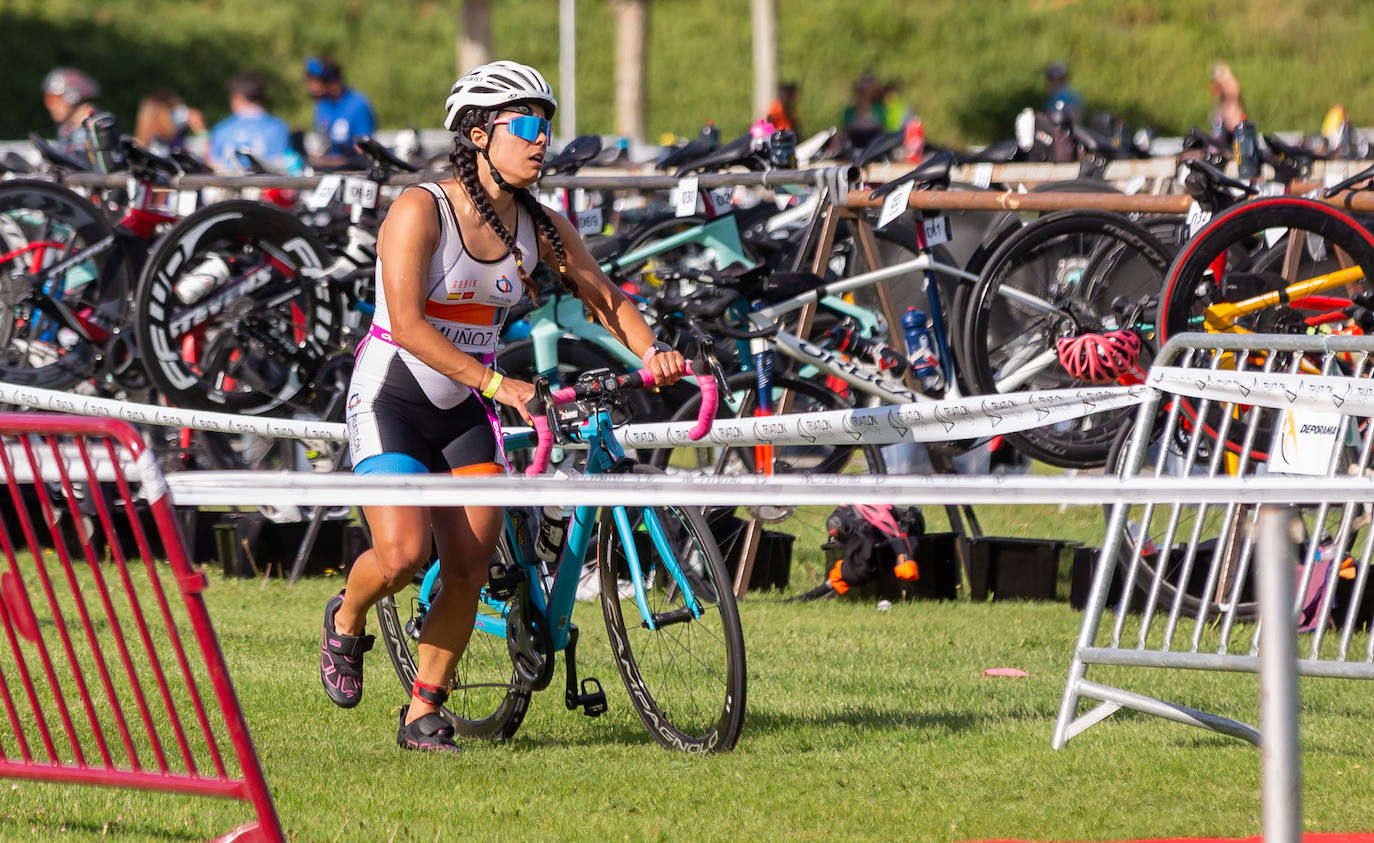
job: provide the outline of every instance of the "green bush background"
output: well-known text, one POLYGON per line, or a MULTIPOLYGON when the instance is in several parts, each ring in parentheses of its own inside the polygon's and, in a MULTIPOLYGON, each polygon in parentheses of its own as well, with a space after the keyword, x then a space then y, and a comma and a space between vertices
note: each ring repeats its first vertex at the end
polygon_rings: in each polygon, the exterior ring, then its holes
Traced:
MULTIPOLYGON (((1067 60, 1090 109, 1111 109, 1135 124, 1147 122, 1173 134, 1208 119, 1207 67, 1213 60, 1229 60, 1242 82, 1251 114, 1262 129, 1316 131, 1331 104, 1345 102, 1356 125, 1374 124, 1374 65, 1365 59, 1374 29, 1374 4, 1363 0, 794 0, 778 0, 779 76, 799 82, 804 131, 837 124, 854 79, 866 69, 895 84, 924 121, 929 139, 945 142, 985 142, 1010 135, 1011 118, 1020 107, 1043 101, 1040 70, 1048 60, 1067 60)), ((250 66, 268 76, 274 109, 296 127, 307 127, 312 107, 300 87, 302 57, 327 50, 339 58, 350 81, 373 98, 383 128, 438 126, 444 97, 456 73, 457 0, 0 0, 0 139, 51 129, 37 90, 47 69, 69 63, 93 73, 107 89, 102 101, 131 129, 138 98, 155 87, 172 87, 214 120, 228 112, 223 83, 234 70, 250 66)), ((749 123, 752 75, 749 0, 651 0, 646 74, 648 135, 693 134, 706 119, 714 119, 728 137, 749 123)), ((612 130, 613 20, 606 0, 578 0, 578 131, 612 130)), ((495 0, 493 14, 494 54, 537 65, 558 87, 556 0, 495 0)))

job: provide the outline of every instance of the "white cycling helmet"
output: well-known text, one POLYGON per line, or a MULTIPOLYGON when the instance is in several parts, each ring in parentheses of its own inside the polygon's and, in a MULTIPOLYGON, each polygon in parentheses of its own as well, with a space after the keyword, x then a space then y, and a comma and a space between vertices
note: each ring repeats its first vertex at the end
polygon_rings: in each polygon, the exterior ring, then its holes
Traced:
POLYGON ((511 61, 501 60, 482 65, 470 71, 455 82, 446 101, 446 114, 444 125, 449 131, 458 131, 462 114, 470 109, 495 109, 520 101, 535 101, 547 104, 551 119, 557 106, 551 87, 541 74, 531 67, 511 61))
POLYGON ((72 107, 92 99, 100 94, 100 86, 90 76, 75 68, 67 67, 59 67, 49 72, 43 80, 42 89, 45 94, 51 94, 59 96, 72 107))

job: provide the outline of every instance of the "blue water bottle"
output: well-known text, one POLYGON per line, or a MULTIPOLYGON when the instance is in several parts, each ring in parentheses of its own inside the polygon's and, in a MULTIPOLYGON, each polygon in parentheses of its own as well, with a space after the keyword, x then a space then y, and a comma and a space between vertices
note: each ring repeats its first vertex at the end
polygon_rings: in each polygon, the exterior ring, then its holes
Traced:
POLYGON ((926 388, 932 388, 938 384, 940 373, 939 362, 931 341, 925 312, 910 306, 901 318, 901 322, 907 347, 907 355, 912 367, 913 373, 926 388))

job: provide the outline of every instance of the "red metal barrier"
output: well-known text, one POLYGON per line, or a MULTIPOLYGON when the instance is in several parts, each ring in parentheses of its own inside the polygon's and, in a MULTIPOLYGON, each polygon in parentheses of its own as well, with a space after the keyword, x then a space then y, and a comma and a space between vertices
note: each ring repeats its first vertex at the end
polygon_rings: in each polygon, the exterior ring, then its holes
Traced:
POLYGON ((283 841, 282 829, 202 596, 208 579, 190 565, 160 470, 134 428, 119 420, 37 414, 0 414, 0 476, 7 486, 0 498, 0 622, 5 640, 0 646, 0 776, 135 788, 237 799, 253 803, 258 818, 221 838, 242 841, 283 841), (199 660, 181 641, 187 628, 194 634, 199 660))

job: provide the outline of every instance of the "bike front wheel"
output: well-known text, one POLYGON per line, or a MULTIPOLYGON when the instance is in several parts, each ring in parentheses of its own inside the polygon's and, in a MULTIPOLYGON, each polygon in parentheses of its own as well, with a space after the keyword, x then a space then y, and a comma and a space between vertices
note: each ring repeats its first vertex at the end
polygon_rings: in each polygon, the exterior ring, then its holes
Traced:
MULTIPOLYGON (((729 751, 735 745, 743 725, 746 697, 746 667, 743 634, 733 591, 718 547, 700 510, 690 507, 656 506, 603 508, 599 547, 602 608, 617 666, 632 703, 652 737, 665 748, 698 753, 729 751), (645 603, 641 608, 630 584, 636 571, 643 584, 645 603)), ((651 467, 636 465, 634 474, 662 474, 651 467)))
MULTIPOLYGON (((476 627, 450 679, 450 697, 440 713, 461 737, 496 740, 507 740, 519 729, 528 708, 532 690, 516 676, 505 638, 488 631, 506 628, 500 602, 490 600, 484 586, 478 605, 476 627)), ((378 603, 376 609, 382 639, 404 692, 409 695, 415 682, 419 636, 429 609, 439 592, 440 580, 424 571, 403 591, 378 603)), ((513 566, 508 545, 503 536, 494 554, 503 566, 513 566)))

